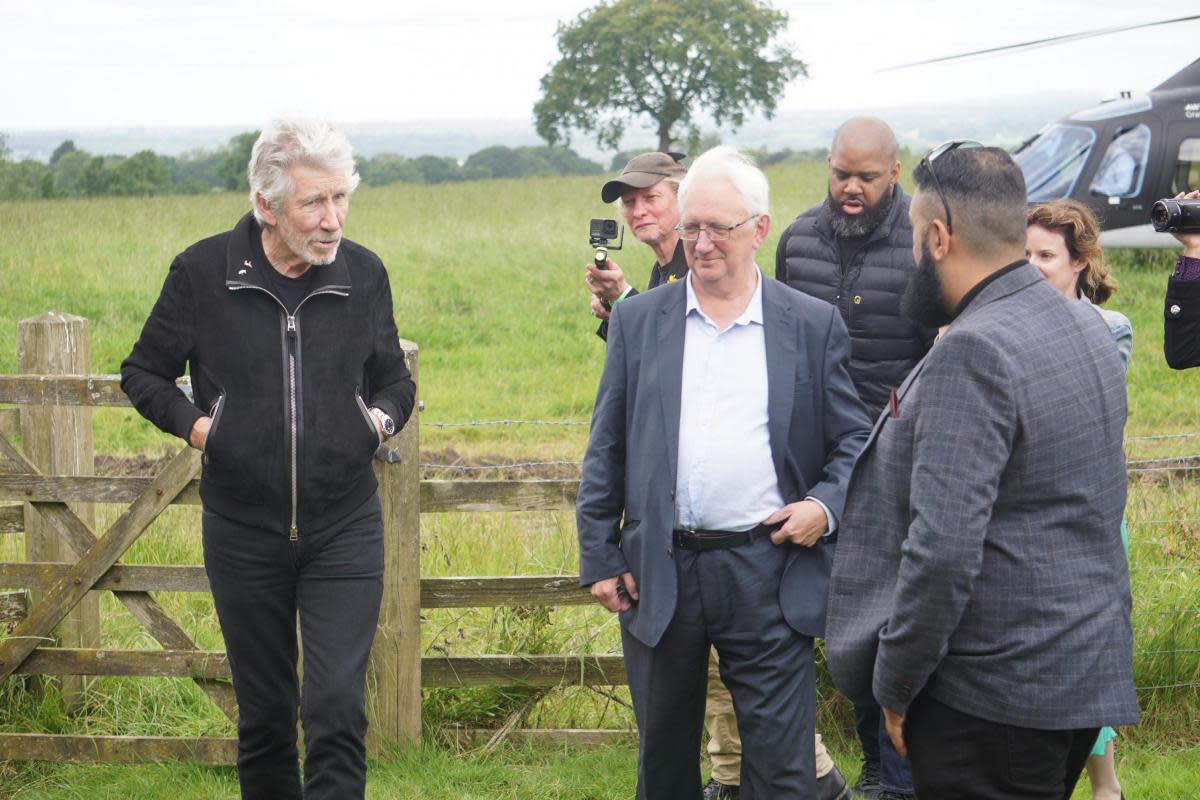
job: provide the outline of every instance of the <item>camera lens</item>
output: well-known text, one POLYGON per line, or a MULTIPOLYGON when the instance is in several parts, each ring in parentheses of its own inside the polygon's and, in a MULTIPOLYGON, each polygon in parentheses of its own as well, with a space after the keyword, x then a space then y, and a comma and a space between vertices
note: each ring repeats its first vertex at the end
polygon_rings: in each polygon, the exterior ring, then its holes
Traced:
POLYGON ((1151 213, 1151 221, 1155 231, 1162 232, 1171 228, 1173 223, 1178 220, 1180 213, 1179 204, 1172 200, 1160 200, 1154 203, 1151 213))

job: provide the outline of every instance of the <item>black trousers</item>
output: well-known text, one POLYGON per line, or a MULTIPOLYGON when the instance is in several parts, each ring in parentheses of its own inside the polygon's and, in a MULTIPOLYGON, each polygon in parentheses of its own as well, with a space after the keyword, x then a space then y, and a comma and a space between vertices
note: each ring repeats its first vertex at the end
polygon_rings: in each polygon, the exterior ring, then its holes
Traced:
POLYGON ((786 551, 764 538, 742 547, 702 552, 674 550, 679 582, 676 614, 657 646, 648 647, 622 629, 625 664, 639 730, 638 800, 698 800, 702 794, 698 761, 706 693, 709 645, 719 652, 721 677, 731 694, 742 742, 741 793, 742 800, 807 800, 815 796, 814 731, 815 690, 812 639, 793 631, 783 619, 778 593, 786 551))
POLYGON ((1098 728, 1050 731, 1017 727, 989 721, 960 712, 922 693, 911 704, 906 716, 905 735, 918 797, 945 800, 1069 800, 1098 733, 1098 728))
POLYGON ((364 688, 367 662, 378 619, 383 577, 383 536, 380 502, 376 496, 325 530, 304 533, 293 543, 284 534, 243 525, 205 510, 202 516, 205 565, 227 651, 239 710, 237 766, 244 800, 300 800, 363 798, 366 780, 364 688), (301 789, 296 738, 298 705, 305 741, 304 785, 301 789), (303 649, 303 691, 297 681, 297 615, 303 649))

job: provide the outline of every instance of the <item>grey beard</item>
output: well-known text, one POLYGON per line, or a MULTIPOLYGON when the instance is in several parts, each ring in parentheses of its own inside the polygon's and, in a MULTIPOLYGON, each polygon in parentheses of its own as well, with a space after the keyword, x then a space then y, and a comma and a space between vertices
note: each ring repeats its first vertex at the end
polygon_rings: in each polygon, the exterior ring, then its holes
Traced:
POLYGON ((895 195, 894 186, 887 197, 881 199, 874 207, 864 207, 862 212, 856 215, 846 214, 834 199, 831 193, 827 193, 826 205, 831 213, 831 225, 836 236, 840 238, 858 239, 869 235, 874 232, 890 212, 895 195))

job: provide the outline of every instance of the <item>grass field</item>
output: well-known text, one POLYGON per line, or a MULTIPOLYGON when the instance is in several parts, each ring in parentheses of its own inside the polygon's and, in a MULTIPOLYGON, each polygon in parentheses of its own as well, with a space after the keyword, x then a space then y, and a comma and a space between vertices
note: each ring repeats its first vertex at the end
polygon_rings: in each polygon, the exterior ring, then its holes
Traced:
MULTIPOLYGON (((588 312, 581 272, 590 255, 584 235, 587 218, 615 213, 597 201, 597 180, 560 178, 361 190, 354 198, 347 234, 377 251, 389 266, 400 334, 421 346, 422 447, 431 461, 448 449, 472 459, 577 461, 586 440, 586 426, 435 427, 429 423, 506 419, 576 422, 588 419, 604 351, 588 312)), ((246 206, 240 195, 206 197, 84 200, 0 204, 0 282, 0 373, 15 372, 15 322, 53 308, 92 319, 93 372, 116 372, 155 298, 172 256, 192 241, 231 226, 246 206)), ((1131 484, 1129 513, 1137 643, 1136 676, 1146 714, 1142 728, 1122 732, 1118 750, 1129 797, 1186 797, 1200 779, 1200 555, 1200 490, 1195 482, 1148 476, 1131 484)), ((589 751, 504 748, 495 754, 458 756, 433 744, 441 725, 496 723, 527 702, 522 690, 428 691, 424 707, 429 739, 419 750, 374 763, 372 797, 612 798, 632 796, 633 749, 622 746, 589 751)), ((1200 432, 1200 374, 1168 371, 1162 361, 1162 299, 1171 253, 1111 253, 1122 288, 1112 303, 1135 323, 1135 356, 1129 373, 1131 460, 1200 454, 1200 437, 1146 439, 1151 434, 1200 432)), ((0 685, 0 729, 83 733, 230 735, 231 728, 189 681, 105 678, 96 681, 84 713, 63 717, 50 696, 39 700, 14 680, 0 685)), ((574 522, 568 514, 425 515, 422 520, 422 573, 429 576, 573 573, 577 567, 574 522)), ((426 611, 422 645, 430 654, 618 652, 616 619, 596 608, 574 608, 426 611)), ((87 767, 0 764, 0 798, 221 798, 235 795, 232 771, 187 767, 87 767)), ((604 693, 571 687, 555 690, 533 708, 526 726, 627 728, 633 724, 622 691, 604 693)), ((777 235, 791 218, 824 195, 824 164, 808 163, 770 169, 776 223, 758 261, 770 275, 777 235)), ((174 508, 127 554, 126 563, 200 563, 197 510, 174 508)), ((126 410, 96 411, 96 451, 114 454, 160 453, 179 446, 126 410)), ((222 647, 209 597, 169 592, 158 597, 206 649, 222 647)), ((819 724, 849 774, 854 771, 847 704, 831 694, 824 681, 819 724)), ((106 647, 151 647, 136 623, 108 596, 102 601, 106 647)), ((651 254, 637 244, 615 256, 638 285, 646 281, 651 254)), ((19 536, 0 536, 0 560, 18 560, 23 552, 19 536)), ((118 508, 98 508, 100 525, 115 518, 118 508)))

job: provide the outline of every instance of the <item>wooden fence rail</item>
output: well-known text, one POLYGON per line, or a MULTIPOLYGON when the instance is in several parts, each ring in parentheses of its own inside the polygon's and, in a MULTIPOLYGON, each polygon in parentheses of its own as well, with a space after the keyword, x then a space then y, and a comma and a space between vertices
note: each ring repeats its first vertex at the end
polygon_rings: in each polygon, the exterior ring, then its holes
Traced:
MULTIPOLYGON (((10 443, 16 435, 24 442, 42 434, 25 412, 130 406, 116 376, 79 374, 47 368, 47 374, 0 375, 0 401, 19 408, 0 408, 0 535, 45 530, 56 547, 22 561, 0 563, 0 589, 20 590, 0 593, 0 675, 58 676, 60 680, 82 681, 93 676, 171 677, 195 680, 228 716, 236 720, 225 653, 201 650, 153 599, 153 592, 209 592, 205 570, 199 565, 141 565, 120 563, 120 557, 166 505, 198 505, 197 454, 185 448, 155 477, 102 477, 83 469, 69 471, 40 467, 10 443), (102 649, 97 640, 59 640, 59 646, 42 646, 51 630, 87 596, 111 591, 163 647, 159 650, 102 649), (107 532, 94 531, 94 521, 74 513, 97 503, 128 506, 107 532)), ((373 747, 407 742, 420 735, 421 688, 495 686, 619 685, 625 681, 622 658, 616 655, 487 655, 444 657, 420 655, 421 609, 580 605, 592 602, 572 575, 420 578, 420 514, 572 510, 578 482, 565 480, 420 480, 418 413, 400 434, 387 444, 392 453, 376 461, 385 525, 385 591, 372 659, 368 704, 373 747)), ((171 759, 210 764, 231 764, 236 753, 235 740, 225 737, 92 737, 0 733, 0 758, 116 762, 171 759)), ((51 314, 20 323, 18 349, 30 350, 65 337, 86 353, 86 320, 51 314)), ((515 732, 516 739, 563 736, 584 742, 607 740, 611 731, 515 732)), ((417 376, 417 347, 404 342, 409 368, 417 376)), ((488 736, 486 731, 459 731, 464 742, 488 736)))

